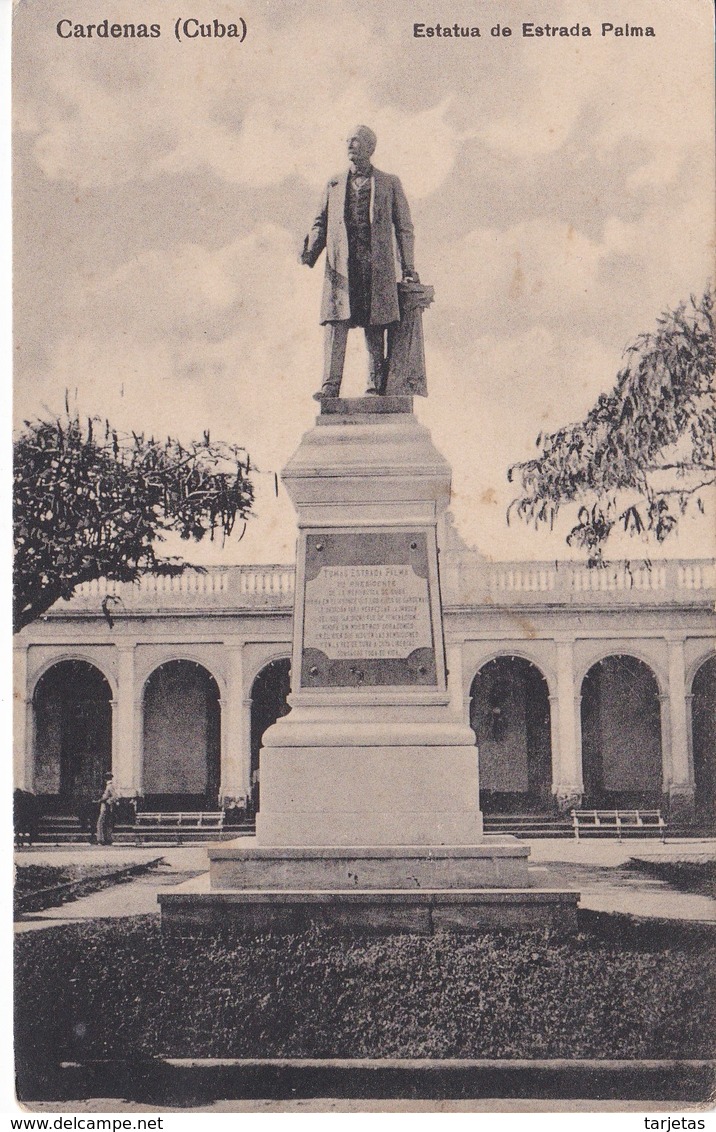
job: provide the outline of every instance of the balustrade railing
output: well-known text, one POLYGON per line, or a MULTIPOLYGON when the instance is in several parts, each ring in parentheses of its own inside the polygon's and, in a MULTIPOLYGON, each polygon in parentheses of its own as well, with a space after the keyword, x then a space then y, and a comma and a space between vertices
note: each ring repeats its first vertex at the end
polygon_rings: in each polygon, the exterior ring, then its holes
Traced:
POLYGON ((499 603, 541 601, 556 604, 590 604, 603 600, 606 605, 615 602, 689 602, 691 593, 695 602, 716 590, 716 562, 709 560, 658 560, 649 564, 629 562, 612 563, 603 568, 589 568, 581 563, 567 561, 551 562, 505 562, 490 564, 462 559, 450 573, 452 586, 458 592, 445 598, 465 604, 486 602, 499 603))
MULTIPOLYGON (((124 583, 98 579, 78 586, 72 604, 106 596, 116 597, 127 606, 154 606, 158 607, 193 606, 206 599, 213 606, 225 604, 229 606, 261 604, 292 605, 294 588, 294 569, 290 565, 189 568, 178 575, 144 575, 136 583, 124 583)), ((65 602, 58 608, 66 608, 65 602)))
POLYGON ((259 595, 272 595, 293 596, 294 590, 294 568, 287 566, 271 566, 269 567, 240 567, 239 582, 239 590, 242 594, 259 595))
MULTIPOLYGON (((711 560, 657 560, 649 566, 642 563, 615 563, 603 568, 590 569, 580 562, 566 561, 540 562, 521 561, 490 563, 465 556, 451 559, 448 568, 443 570, 443 599, 446 606, 530 604, 571 605, 662 603, 697 603, 716 598, 716 562, 711 560)), ((121 583, 101 579, 80 585, 70 605, 75 608, 97 607, 105 596, 114 598, 127 608, 195 608, 205 603, 207 608, 293 608, 295 580, 292 565, 248 565, 232 567, 189 568, 179 575, 145 575, 136 583, 121 583)), ((64 601, 54 607, 59 610, 69 608, 64 601)))

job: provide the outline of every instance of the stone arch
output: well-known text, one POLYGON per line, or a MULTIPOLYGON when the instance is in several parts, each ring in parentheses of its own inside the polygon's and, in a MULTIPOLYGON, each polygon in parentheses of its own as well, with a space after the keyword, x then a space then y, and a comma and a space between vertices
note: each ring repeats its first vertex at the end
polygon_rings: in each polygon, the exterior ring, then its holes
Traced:
POLYGON ((625 643, 619 642, 619 646, 615 649, 612 641, 611 647, 600 642, 601 646, 590 650, 588 659, 580 665, 575 666, 575 688, 581 688, 586 677, 591 670, 611 656, 628 656, 642 663, 651 673, 657 687, 658 695, 668 695, 668 677, 661 667, 657 657, 650 655, 648 651, 631 642, 625 643))
POLYGON ((701 662, 692 680, 691 718, 695 785, 695 802, 697 817, 711 826, 716 818, 716 655, 712 655, 701 662))
POLYGON ((538 670, 547 685, 549 696, 556 694, 556 676, 553 666, 550 662, 549 650, 545 650, 545 655, 540 655, 538 651, 513 645, 511 641, 507 647, 491 647, 491 643, 484 653, 476 655, 468 655, 463 676, 464 695, 469 697, 474 681, 475 675, 491 662, 500 658, 524 660, 538 670))
POLYGON ((290 709, 287 699, 290 689, 291 658, 284 655, 266 662, 253 679, 251 690, 251 791, 249 802, 250 808, 254 814, 259 808, 260 779, 260 753, 264 732, 279 719, 288 713, 290 709))
POLYGON ((155 652, 150 658, 138 658, 136 676, 138 683, 142 688, 142 698, 147 683, 158 669, 170 664, 181 662, 203 669, 209 674, 216 684, 220 699, 224 699, 226 694, 226 684, 224 675, 220 670, 220 666, 215 665, 198 651, 193 651, 190 647, 184 646, 181 650, 173 648, 164 655, 162 649, 158 656, 155 652))
POLYGON ((143 739, 143 759, 142 782, 146 810, 217 809, 221 772, 221 704, 219 683, 205 665, 193 659, 173 658, 155 667, 145 681, 142 699, 143 739))
POLYGON ((656 807, 661 805, 663 786, 660 686, 656 674, 647 662, 631 653, 606 654, 590 666, 581 683, 581 722, 585 804, 600 807, 656 807))
POLYGON ((711 661, 716 661, 716 652, 713 648, 705 652, 700 654, 686 666, 686 678, 685 682, 687 690, 690 690, 693 694, 693 685, 696 677, 703 667, 711 661))
POLYGON ((245 686, 248 696, 256 678, 269 664, 279 661, 291 660, 291 644, 287 641, 275 641, 273 642, 263 642, 260 646, 255 643, 254 649, 250 654, 244 665, 245 686))
POLYGON ((545 675, 533 661, 518 655, 497 655, 482 665, 473 679, 470 690, 470 723, 475 733, 478 748, 481 808, 486 812, 510 812, 543 811, 552 806, 551 737, 549 689, 545 675))
POLYGON ((32 685, 31 698, 34 697, 35 689, 44 675, 58 664, 65 662, 82 662, 101 673, 110 689, 111 699, 116 700, 116 681, 113 673, 103 659, 98 659, 94 653, 72 650, 54 652, 53 656, 37 667, 29 681, 32 685))
POLYGON ((104 776, 111 769, 112 751, 112 690, 109 680, 98 665, 79 657, 51 661, 39 675, 34 686, 32 698, 34 723, 33 778, 35 793, 44 797, 46 809, 58 812, 79 812, 82 806, 101 795, 104 785, 104 776))

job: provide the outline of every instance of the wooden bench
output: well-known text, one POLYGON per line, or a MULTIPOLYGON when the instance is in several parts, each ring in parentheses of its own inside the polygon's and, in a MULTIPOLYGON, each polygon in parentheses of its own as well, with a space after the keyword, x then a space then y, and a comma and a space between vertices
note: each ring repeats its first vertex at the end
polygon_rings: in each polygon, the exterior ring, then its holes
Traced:
POLYGON ((222 831, 224 827, 224 811, 209 811, 156 812, 146 811, 137 813, 134 825, 135 836, 137 844, 141 842, 143 833, 173 837, 180 843, 188 836, 197 839, 203 831, 222 831))
POLYGON ((666 824, 659 810, 578 810, 572 809, 571 814, 573 823, 575 839, 579 840, 580 826, 584 832, 596 830, 607 832, 615 832, 618 839, 622 841, 622 830, 627 829, 658 830, 661 841, 665 841, 666 824))

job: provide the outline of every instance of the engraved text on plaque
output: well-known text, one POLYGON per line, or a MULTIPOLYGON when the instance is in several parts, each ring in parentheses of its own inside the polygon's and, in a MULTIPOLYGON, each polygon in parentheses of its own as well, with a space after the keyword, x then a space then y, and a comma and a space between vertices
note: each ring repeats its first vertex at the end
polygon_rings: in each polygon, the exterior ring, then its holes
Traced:
POLYGON ((410 565, 373 565, 339 565, 327 567, 306 584, 304 648, 320 649, 330 660, 341 660, 359 657, 367 659, 406 658, 416 649, 432 647, 428 579, 417 576, 410 565))
POLYGON ((432 603, 439 602, 436 570, 434 549, 429 550, 427 531, 394 531, 370 532, 311 532, 307 537, 303 621, 301 687, 367 687, 379 685, 436 685, 437 679, 432 603))

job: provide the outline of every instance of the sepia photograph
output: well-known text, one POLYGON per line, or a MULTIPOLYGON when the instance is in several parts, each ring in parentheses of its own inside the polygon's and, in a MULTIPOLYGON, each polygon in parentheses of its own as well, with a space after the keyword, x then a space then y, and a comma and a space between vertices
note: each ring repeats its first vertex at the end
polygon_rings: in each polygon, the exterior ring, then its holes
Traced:
POLYGON ((368 1113, 667 1113, 700 1130, 716 1096, 716 343, 714 335, 714 15, 708 0, 555 0, 542 12, 522 0, 450 0, 442 9, 394 0, 122 0, 16 0, 12 20, 14 1103, 16 1113, 137 1114, 128 1128, 158 1127, 156 1113, 368 1113))

